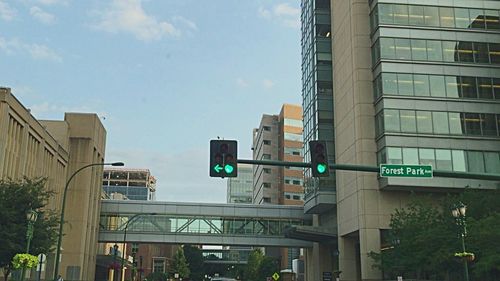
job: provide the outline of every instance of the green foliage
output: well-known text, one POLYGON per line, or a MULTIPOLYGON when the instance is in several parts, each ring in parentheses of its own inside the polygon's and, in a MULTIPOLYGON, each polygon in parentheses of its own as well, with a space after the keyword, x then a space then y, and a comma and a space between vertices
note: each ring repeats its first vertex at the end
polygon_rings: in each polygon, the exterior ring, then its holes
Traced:
POLYGON ((253 281, 257 281, 266 280, 266 277, 271 277, 274 273, 279 271, 278 261, 270 257, 264 256, 260 249, 254 249, 249 255, 248 261, 246 267, 244 271, 244 280, 253 281))
POLYGON ((259 249, 254 249, 249 255, 247 264, 246 268, 244 272, 244 280, 251 281, 260 281, 259 276, 259 270, 260 264, 264 257, 263 252, 259 249))
POLYGON ((168 275, 166 273, 158 272, 153 272, 151 273, 144 278, 148 280, 149 281, 167 281, 168 279, 168 275))
POLYGON ((201 250, 197 247, 190 245, 184 245, 183 247, 184 253, 190 272, 190 279, 195 280, 201 280, 204 278, 203 261, 203 255, 201 250))
POLYGON ((38 265, 38 260, 37 256, 32 255, 24 253, 20 254, 16 254, 12 260, 12 264, 14 269, 25 268, 30 268, 34 267, 38 265))
POLYGON ((500 190, 478 190, 466 189, 463 193, 439 198, 427 197, 418 199, 414 198, 410 204, 405 208, 395 210, 391 217, 390 229, 384 237, 386 244, 380 253, 371 252, 369 256, 374 260, 375 266, 382 270, 387 278, 395 279, 396 275, 402 275, 408 278, 426 279, 424 278, 439 279, 460 278, 463 271, 463 265, 460 260, 455 257, 455 253, 461 254, 463 251, 459 234, 462 230, 462 226, 457 225, 455 219, 451 214, 452 207, 458 202, 463 202, 467 207, 466 220, 467 234, 465 238, 466 252, 474 253, 476 259, 469 266, 471 275, 476 280, 495 280, 500 278, 500 226, 500 190))
POLYGON ((56 243, 58 227, 58 216, 45 208, 50 197, 54 196, 54 192, 48 190, 45 179, 25 179, 19 181, 7 180, 0 181, 0 211, 2 215, 0 217, 0 255, 0 268, 3 268, 5 274, 8 274, 12 268, 12 260, 17 253, 24 253, 26 250, 26 234, 28 224, 26 218, 26 214, 30 209, 35 210, 39 213, 38 218, 34 225, 34 229, 33 238, 31 242, 30 253, 36 255, 50 252, 56 243))
POLYGON ((188 278, 190 275, 189 265, 184 254, 184 251, 182 247, 179 247, 174 256, 173 259, 172 263, 168 271, 172 277, 175 273, 178 273, 180 278, 188 278))
POLYGON ((257 280, 266 280, 266 278, 272 276, 275 272, 279 272, 278 261, 275 259, 270 257, 264 256, 260 262, 258 272, 259 270, 259 279, 257 280))

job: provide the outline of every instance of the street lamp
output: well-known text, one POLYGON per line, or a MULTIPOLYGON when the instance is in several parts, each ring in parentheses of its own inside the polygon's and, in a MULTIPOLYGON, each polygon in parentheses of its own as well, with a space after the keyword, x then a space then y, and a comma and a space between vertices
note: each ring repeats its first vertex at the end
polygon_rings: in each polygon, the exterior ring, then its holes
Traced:
MULTIPOLYGON (((26 234, 27 244, 26 249, 26 253, 29 254, 29 252, 31 241, 33 236, 34 228, 34 224, 36 221, 38 217, 38 213, 31 209, 26 213, 27 222, 28 220, 28 225, 26 234)), ((26 268, 24 267, 22 268, 21 277, 21 281, 24 281, 26 268)))
MULTIPOLYGON (((466 216, 465 218, 466 210, 466 206, 462 203, 460 203, 454 207, 455 208, 451 211, 457 225, 460 226, 460 234, 462 246, 463 253, 467 252, 466 251, 465 244, 465 237, 467 233, 466 228, 466 216)), ((469 281, 469 277, 467 259, 463 256, 465 281, 469 281)))
POLYGON ((119 246, 115 243, 113 247, 113 262, 112 266, 113 270, 113 280, 116 280, 116 277, 114 276, 118 275, 116 273, 116 259, 118 251, 119 246))
POLYGON ((63 231, 64 217, 67 193, 70 183, 75 176, 77 174, 84 169, 89 167, 96 166, 103 166, 107 165, 116 166, 124 166, 124 162, 114 162, 112 163, 92 163, 84 166, 75 171, 70 177, 66 183, 64 191, 60 217, 60 221, 58 237, 58 241, 57 245, 55 258, 54 277, 54 281, 57 281, 58 272, 59 268, 59 262, 60 250, 62 242, 63 231))
POLYGON ((131 222, 137 217, 147 215, 157 215, 157 213, 144 213, 142 214, 136 214, 134 215, 130 218, 127 221, 124 228, 124 232, 123 243, 122 242, 123 247, 121 259, 120 274, 120 279, 117 280, 119 281, 121 280, 121 274, 123 274, 124 261, 125 257, 125 247, 127 231, 130 222, 131 222))

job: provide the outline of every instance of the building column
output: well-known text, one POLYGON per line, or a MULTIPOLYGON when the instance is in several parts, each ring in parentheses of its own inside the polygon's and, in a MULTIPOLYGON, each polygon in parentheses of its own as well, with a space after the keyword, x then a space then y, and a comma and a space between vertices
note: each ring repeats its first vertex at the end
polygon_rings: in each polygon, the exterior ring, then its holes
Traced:
POLYGON ((340 276, 340 280, 345 281, 354 281, 359 280, 360 274, 360 269, 358 268, 357 257, 358 253, 356 245, 358 241, 354 238, 343 236, 345 237, 339 237, 339 269, 341 272, 340 276))
POLYGON ((380 253, 380 229, 360 229, 360 249, 359 249, 361 265, 361 280, 366 281, 375 281, 382 280, 382 276, 381 271, 373 267, 374 262, 373 259, 368 256, 368 253, 373 252, 380 253))

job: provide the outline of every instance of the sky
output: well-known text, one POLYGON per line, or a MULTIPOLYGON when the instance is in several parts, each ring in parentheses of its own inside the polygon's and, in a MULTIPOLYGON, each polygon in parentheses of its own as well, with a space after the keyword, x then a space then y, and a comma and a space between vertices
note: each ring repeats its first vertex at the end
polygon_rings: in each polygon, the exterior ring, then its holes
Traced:
POLYGON ((252 129, 258 127, 263 114, 279 114, 282 104, 301 104, 300 40, 300 1, 260 0, 51 0, 0 0, 0 86, 11 88, 12 92, 37 119, 64 120, 64 112, 86 112, 98 114, 107 132, 105 162, 124 161, 127 168, 149 169, 157 179, 157 201, 226 202, 226 179, 209 178, 209 140, 219 138, 238 140, 238 158, 251 159, 252 129))

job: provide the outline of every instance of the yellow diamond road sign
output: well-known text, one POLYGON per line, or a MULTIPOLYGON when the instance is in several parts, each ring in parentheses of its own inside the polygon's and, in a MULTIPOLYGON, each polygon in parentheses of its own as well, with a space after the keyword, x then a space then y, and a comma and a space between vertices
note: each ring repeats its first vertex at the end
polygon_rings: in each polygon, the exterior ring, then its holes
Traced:
POLYGON ((275 281, 279 279, 280 276, 279 275, 276 271, 272 276, 272 277, 275 281))

